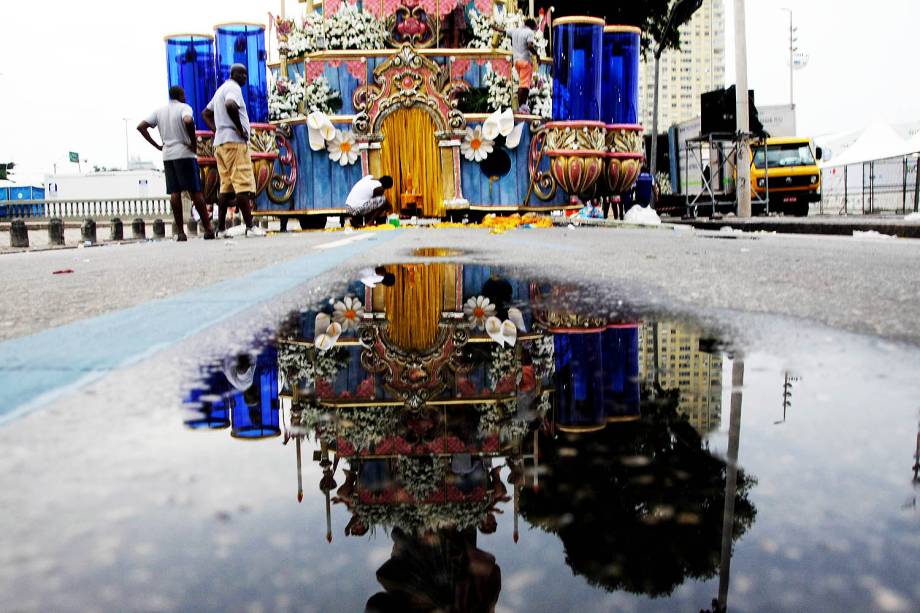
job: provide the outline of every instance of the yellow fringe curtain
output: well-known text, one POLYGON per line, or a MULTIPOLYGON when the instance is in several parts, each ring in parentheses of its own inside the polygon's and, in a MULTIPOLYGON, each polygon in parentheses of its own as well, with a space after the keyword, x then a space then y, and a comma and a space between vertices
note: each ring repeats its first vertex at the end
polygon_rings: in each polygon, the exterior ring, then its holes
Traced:
POLYGON ((386 289, 386 316, 388 323, 388 336, 391 342, 403 350, 423 351, 431 348, 437 338, 443 303, 445 267, 440 265, 409 264, 387 269, 395 274, 396 284, 386 289))
POLYGON ((399 213, 402 209, 401 196, 404 192, 410 176, 414 192, 422 195, 421 214, 427 217, 440 217, 444 215, 443 192, 440 153, 435 134, 437 128, 433 120, 426 111, 416 108, 399 109, 384 119, 381 129, 384 138, 381 148, 381 162, 383 174, 391 176, 395 182, 390 194, 390 200, 394 205, 395 212, 399 213))

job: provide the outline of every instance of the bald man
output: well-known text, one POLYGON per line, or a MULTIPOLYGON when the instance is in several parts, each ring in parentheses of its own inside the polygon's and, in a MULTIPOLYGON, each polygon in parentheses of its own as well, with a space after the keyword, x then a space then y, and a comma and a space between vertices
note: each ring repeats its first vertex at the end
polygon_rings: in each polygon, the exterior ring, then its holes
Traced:
POLYGON ((252 164, 249 150, 250 124, 242 89, 248 82, 247 68, 241 64, 231 66, 230 79, 220 86, 202 114, 204 120, 215 134, 214 142, 220 185, 220 193, 218 203, 218 228, 226 237, 243 235, 250 236, 264 236, 266 232, 254 225, 250 204, 256 189, 252 164), (227 211, 234 202, 242 214, 245 227, 234 228, 225 232, 227 211))

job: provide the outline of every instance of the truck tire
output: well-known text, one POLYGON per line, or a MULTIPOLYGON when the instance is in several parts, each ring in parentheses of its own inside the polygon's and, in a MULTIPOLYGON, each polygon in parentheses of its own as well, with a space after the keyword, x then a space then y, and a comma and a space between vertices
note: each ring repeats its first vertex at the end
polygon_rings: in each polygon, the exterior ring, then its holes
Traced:
POLYGON ((320 230, 326 228, 327 216, 323 215, 301 215, 297 218, 302 230, 320 230))

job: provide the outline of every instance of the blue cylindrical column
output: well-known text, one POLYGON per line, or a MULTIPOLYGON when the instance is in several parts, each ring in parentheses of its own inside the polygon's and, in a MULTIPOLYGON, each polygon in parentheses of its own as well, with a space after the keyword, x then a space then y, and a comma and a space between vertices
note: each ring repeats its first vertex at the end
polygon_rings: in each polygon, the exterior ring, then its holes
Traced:
POLYGON ((602 330, 567 332, 554 330, 556 370, 555 377, 556 422, 559 430, 565 432, 589 432, 601 430, 606 426, 606 417, 604 404, 604 383, 602 367, 599 358, 602 354, 602 330))
POLYGON ((566 17, 553 21, 554 60, 553 121, 601 120, 603 39, 604 21, 598 18, 588 17, 566 17))
POLYGON ((236 63, 246 65, 248 74, 248 84, 243 90, 249 117, 251 123, 267 123, 269 118, 267 80, 265 30, 264 25, 241 23, 228 23, 215 26, 217 57, 217 69, 220 84, 229 79, 231 66, 236 63))
POLYGON ((195 121, 198 129, 207 129, 200 115, 213 96, 216 89, 217 75, 214 48, 214 37, 206 34, 178 34, 165 37, 168 83, 168 87, 181 86, 185 91, 187 103, 191 106, 195 114, 195 121))
POLYGON ((638 123, 639 56, 641 48, 640 29, 633 26, 616 25, 604 27, 603 46, 603 69, 602 120, 608 124, 623 124, 634 125, 638 123))

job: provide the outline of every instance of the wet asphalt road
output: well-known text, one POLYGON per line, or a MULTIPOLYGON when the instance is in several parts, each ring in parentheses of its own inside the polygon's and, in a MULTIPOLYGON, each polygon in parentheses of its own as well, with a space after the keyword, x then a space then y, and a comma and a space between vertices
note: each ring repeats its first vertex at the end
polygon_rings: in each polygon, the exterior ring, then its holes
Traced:
MULTIPOLYGON (((411 250, 423 246, 448 246, 468 250, 467 260, 523 267, 540 276, 592 283, 608 290, 606 297, 640 307, 675 311, 705 318, 727 311, 785 316, 911 344, 920 345, 920 241, 904 239, 733 234, 682 230, 642 230, 595 228, 516 230, 499 236, 483 230, 450 229, 446 230, 409 229, 371 233, 369 248, 356 256, 350 239, 364 234, 308 233, 272 236, 266 239, 145 243, 34 253, 9 254, 0 257, 0 281, 4 290, 0 305, 0 341, 31 334, 48 328, 174 296, 302 257, 305 277, 310 277, 310 253, 333 254, 337 270, 357 269, 365 265, 411 259, 411 250), (333 243, 331 250, 315 250, 318 245, 333 243), (60 270, 73 270, 66 274, 51 274, 60 270)), ((321 274, 318 281, 327 285, 342 277, 333 272, 321 274)))
MULTIPOLYGON (((287 480, 278 480, 278 495, 242 502, 234 479, 209 479, 228 470, 220 451, 224 440, 205 436, 192 450, 185 442, 176 409, 180 389, 203 361, 223 357, 263 336, 291 310, 332 293, 363 266, 411 260, 418 247, 453 247, 467 251, 460 261, 507 265, 545 278, 593 285, 582 298, 609 312, 632 310, 682 316, 699 323, 729 345, 777 356, 821 374, 825 355, 845 355, 850 373, 865 372, 883 356, 897 366, 896 378, 906 390, 906 367, 920 357, 920 242, 911 240, 724 234, 674 230, 561 229, 515 230, 499 236, 468 229, 278 235, 263 239, 151 243, 0 256, 0 281, 4 289, 0 314, 0 414, 14 406, 29 408, 0 426, 0 445, 6 464, 0 473, 0 516, 16 518, 0 532, 0 610, 80 610, 90 605, 103 609, 171 610, 182 607, 176 595, 189 592, 189 572, 209 562, 194 556, 233 550, 234 545, 215 532, 213 547, 192 547, 184 558, 161 561, 158 538, 178 534, 198 544, 207 540, 208 526, 226 515, 244 523, 247 514, 263 518, 289 496, 287 480), (84 572, 110 578, 104 590, 82 589, 84 572), (159 566, 168 570, 153 578, 147 569, 159 566)), ((232 474, 243 483, 261 480, 258 446, 236 450, 232 474)), ((279 537, 274 564, 291 554, 279 537)))

